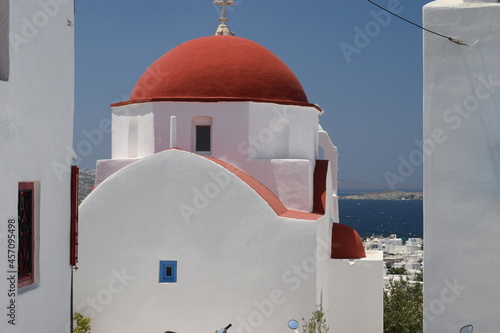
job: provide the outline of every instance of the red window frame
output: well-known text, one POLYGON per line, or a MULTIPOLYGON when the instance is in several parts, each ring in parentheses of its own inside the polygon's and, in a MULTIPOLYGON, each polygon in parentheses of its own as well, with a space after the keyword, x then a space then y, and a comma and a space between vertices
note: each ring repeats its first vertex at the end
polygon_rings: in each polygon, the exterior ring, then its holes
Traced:
POLYGON ((78 203, 79 197, 78 193, 79 189, 79 166, 72 166, 71 171, 71 217, 70 250, 70 265, 76 269, 76 267, 78 260, 78 203))
POLYGON ((35 216, 35 200, 36 200, 34 184, 33 182, 20 182, 18 185, 18 286, 19 288, 33 284, 35 279, 35 216))

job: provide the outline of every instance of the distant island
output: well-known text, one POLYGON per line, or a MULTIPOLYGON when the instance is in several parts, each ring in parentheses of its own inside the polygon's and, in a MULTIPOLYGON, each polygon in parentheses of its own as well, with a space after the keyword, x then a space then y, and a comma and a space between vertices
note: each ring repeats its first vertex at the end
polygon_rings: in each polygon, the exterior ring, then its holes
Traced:
MULTIPOLYGON (((386 191, 377 191, 356 195, 339 196, 339 199, 346 200, 423 200, 423 192, 417 192, 395 191, 388 190, 386 191)), ((83 201, 88 194, 92 191, 95 179, 95 170, 85 169, 80 169, 79 194, 79 202, 83 201)))
POLYGON ((393 191, 387 190, 389 191, 380 191, 367 193, 356 195, 339 196, 339 199, 352 200, 423 200, 423 192, 411 192, 397 191, 393 191))
POLYGON ((95 170, 87 169, 80 169, 79 178, 79 202, 81 202, 89 195, 93 188, 95 180, 95 174, 96 174, 95 170))

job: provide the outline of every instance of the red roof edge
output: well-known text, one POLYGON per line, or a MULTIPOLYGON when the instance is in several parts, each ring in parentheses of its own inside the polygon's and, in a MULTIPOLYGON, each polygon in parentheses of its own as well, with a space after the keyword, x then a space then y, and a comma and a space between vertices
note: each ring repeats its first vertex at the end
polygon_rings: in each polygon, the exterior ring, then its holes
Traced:
POLYGON ((358 259, 366 257, 366 255, 363 244, 361 238, 355 229, 343 224, 337 223, 333 223, 332 232, 331 254, 331 258, 336 259, 358 259))
POLYGON ((321 114, 323 111, 319 105, 310 103, 305 103, 293 101, 281 100, 250 98, 226 97, 166 97, 164 98, 160 97, 156 97, 152 98, 139 99, 124 101, 111 104, 111 107, 125 106, 125 105, 145 103, 152 102, 171 101, 178 102, 209 102, 213 103, 218 102, 253 102, 272 103, 286 105, 295 105, 300 106, 313 107, 317 109, 321 114))
POLYGON ((210 160, 215 163, 225 168, 239 178, 248 185, 264 199, 275 212, 279 216, 288 218, 308 220, 318 220, 323 214, 305 212, 287 209, 277 196, 261 183, 250 175, 226 162, 210 156, 198 155, 210 160))

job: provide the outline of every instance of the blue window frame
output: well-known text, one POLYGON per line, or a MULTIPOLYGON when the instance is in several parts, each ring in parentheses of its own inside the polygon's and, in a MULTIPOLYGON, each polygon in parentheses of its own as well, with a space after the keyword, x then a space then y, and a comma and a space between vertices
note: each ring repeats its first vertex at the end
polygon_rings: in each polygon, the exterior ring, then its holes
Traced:
POLYGON ((177 281, 177 261, 160 261, 159 268, 159 282, 162 283, 176 283, 177 281))

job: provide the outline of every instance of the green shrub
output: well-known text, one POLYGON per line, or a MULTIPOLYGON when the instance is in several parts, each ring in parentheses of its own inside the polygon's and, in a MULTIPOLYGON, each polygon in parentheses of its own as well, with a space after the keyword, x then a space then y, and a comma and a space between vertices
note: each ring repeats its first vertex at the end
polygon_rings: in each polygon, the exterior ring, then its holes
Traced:
POLYGON ((387 270, 387 271, 388 274, 393 275, 407 275, 407 271, 405 267, 401 267, 395 268, 397 267, 392 267, 387 270))
POLYGON ((323 309, 322 305, 318 305, 316 310, 312 313, 312 317, 307 321, 303 318, 304 323, 302 331, 304 333, 328 333, 329 327, 326 322, 326 314, 323 309))
POLYGON ((423 289, 421 283, 410 284, 408 279, 402 279, 398 281, 391 279, 389 283, 389 290, 385 291, 383 296, 384 304, 384 333, 416 333, 423 332, 423 289))
POLYGON ((83 317, 80 313, 75 313, 73 319, 74 320, 76 324, 74 328, 74 333, 90 333, 91 331, 91 326, 90 324, 92 320, 91 318, 87 318, 83 317))

